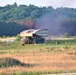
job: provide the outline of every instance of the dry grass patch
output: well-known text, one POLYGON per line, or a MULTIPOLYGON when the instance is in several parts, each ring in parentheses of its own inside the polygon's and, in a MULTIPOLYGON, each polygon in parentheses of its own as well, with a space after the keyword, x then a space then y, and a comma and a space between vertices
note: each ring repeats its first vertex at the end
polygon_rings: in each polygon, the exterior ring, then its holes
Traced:
POLYGON ((19 61, 21 62, 19 63, 29 64, 29 66, 14 65, 12 66, 10 65, 9 67, 5 68, 0 68, 0 72, 6 72, 10 71, 11 72, 19 70, 24 71, 42 71, 43 72, 48 71, 46 72, 51 71, 56 71, 60 70, 65 71, 76 70, 76 60, 73 58, 76 57, 75 55, 69 55, 65 53, 38 53, 32 54, 34 53, 29 53, 27 54, 16 54, 8 55, 10 54, 4 55, 5 54, 1 55, 0 54, 0 58, 7 58, 5 57, 15 59, 19 61))

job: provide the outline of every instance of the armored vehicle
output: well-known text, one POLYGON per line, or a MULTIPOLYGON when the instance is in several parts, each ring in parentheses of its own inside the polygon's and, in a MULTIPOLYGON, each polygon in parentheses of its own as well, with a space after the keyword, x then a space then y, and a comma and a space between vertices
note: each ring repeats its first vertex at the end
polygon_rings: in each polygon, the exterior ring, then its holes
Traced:
POLYGON ((23 40, 25 44, 33 44, 44 43, 45 41, 45 37, 49 36, 48 35, 48 30, 46 29, 27 29, 29 30, 25 30, 20 33, 20 37, 21 37, 25 40, 23 40))

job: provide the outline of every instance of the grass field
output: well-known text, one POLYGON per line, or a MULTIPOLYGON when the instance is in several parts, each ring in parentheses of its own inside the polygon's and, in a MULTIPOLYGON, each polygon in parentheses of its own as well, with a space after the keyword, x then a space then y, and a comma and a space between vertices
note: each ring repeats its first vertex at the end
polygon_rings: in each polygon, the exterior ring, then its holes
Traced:
POLYGON ((72 72, 76 72, 76 39, 72 39, 74 40, 52 40, 46 43, 42 44, 31 44, 22 46, 22 42, 17 41, 12 43, 2 42, 0 42, 0 75, 9 75, 7 74, 12 75, 35 75, 48 74, 57 73, 72 72))

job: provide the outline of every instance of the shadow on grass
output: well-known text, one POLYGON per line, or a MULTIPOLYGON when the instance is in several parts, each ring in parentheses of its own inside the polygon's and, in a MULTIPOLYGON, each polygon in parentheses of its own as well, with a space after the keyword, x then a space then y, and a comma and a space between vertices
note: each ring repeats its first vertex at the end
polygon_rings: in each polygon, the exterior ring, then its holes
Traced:
POLYGON ((0 58, 0 68, 4 68, 8 67, 17 66, 28 67, 32 67, 36 65, 34 64, 27 64, 23 63, 16 59, 12 58, 0 58))

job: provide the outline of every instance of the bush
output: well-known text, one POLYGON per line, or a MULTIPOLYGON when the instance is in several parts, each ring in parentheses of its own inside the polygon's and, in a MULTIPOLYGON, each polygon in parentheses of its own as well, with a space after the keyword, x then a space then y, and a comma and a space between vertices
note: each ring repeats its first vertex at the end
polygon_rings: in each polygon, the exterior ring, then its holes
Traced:
POLYGON ((69 36, 70 38, 69 33, 65 33, 64 37, 65 36, 67 38, 69 38, 69 36))
POLYGON ((21 36, 20 38, 19 33, 16 37, 16 41, 20 41, 21 40, 21 36))

